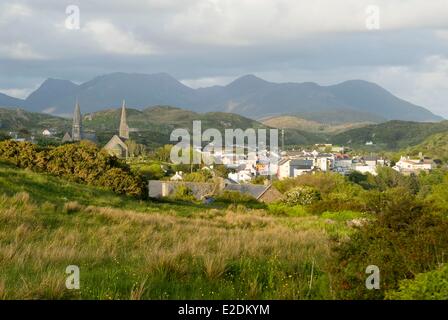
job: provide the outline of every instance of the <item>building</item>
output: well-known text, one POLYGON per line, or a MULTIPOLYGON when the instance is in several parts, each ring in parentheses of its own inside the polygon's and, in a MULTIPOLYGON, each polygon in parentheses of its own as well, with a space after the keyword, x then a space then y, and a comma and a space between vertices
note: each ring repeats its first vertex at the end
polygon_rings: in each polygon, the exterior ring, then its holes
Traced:
POLYGON ((335 155, 334 164, 334 171, 343 174, 348 174, 352 169, 353 160, 349 155, 345 154, 337 154, 335 155))
POLYGON ((420 153, 420 155, 419 159, 412 159, 408 156, 401 156, 400 160, 399 160, 393 168, 393 169, 404 174, 418 173, 422 171, 429 171, 435 168, 435 164, 433 160, 423 157, 420 153))
POLYGON ((239 193, 249 195, 261 202, 270 203, 281 199, 282 195, 272 184, 266 185, 244 184, 237 184, 231 183, 227 180, 222 179, 219 183, 208 183, 190 182, 172 181, 150 180, 148 183, 149 198, 158 198, 170 196, 176 193, 177 189, 181 186, 185 186, 191 190, 194 197, 198 200, 202 200, 219 194, 224 191, 230 191, 239 193))
POLYGON ((73 118, 72 133, 71 138, 72 136, 72 141, 81 141, 82 137, 82 120, 79 103, 78 104, 78 100, 75 105, 75 108, 73 118))
POLYGON ((76 101, 73 117, 72 128, 72 133, 66 132, 63 137, 62 139, 62 143, 71 142, 78 142, 82 140, 88 140, 92 142, 96 143, 97 139, 96 138, 96 134, 93 132, 89 132, 87 133, 83 131, 82 120, 82 116, 79 103, 76 101))
POLYGON ((314 161, 307 159, 282 159, 278 164, 277 177, 280 179, 291 178, 307 173, 311 172, 314 168, 314 161))
POLYGON ((52 136, 52 132, 50 131, 51 130, 45 129, 42 131, 42 135, 45 136, 52 136))
POLYGON ((119 158, 127 158, 129 155, 129 150, 126 142, 129 138, 129 128, 127 124, 126 112, 125 101, 123 100, 121 111, 120 123, 119 130, 119 135, 114 135, 104 147, 104 149, 111 155, 117 156, 119 158))

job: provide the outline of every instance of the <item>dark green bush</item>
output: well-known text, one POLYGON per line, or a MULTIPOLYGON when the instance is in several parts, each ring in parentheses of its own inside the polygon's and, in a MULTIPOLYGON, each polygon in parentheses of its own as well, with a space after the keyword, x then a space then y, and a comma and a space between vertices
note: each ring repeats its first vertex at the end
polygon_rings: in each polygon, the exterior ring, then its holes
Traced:
POLYGON ((121 194, 125 194, 142 197, 146 196, 146 188, 144 182, 139 176, 132 174, 128 166, 116 158, 98 149, 93 143, 87 142, 82 142, 74 144, 67 144, 52 148, 39 150, 39 148, 33 144, 26 142, 16 142, 9 140, 0 142, 0 159, 13 164, 21 168, 27 168, 39 171, 44 171, 76 182, 105 187, 121 194))
POLYGON ((10 140, 6 140, 1 142, 0 143, 0 160, 8 162, 17 166, 21 168, 29 168, 31 169, 38 166, 42 166, 41 162, 44 157, 43 156, 37 146, 29 142, 18 142, 10 140))
POLYGON ((258 204, 258 202, 255 198, 248 194, 242 193, 235 191, 225 190, 216 197, 216 201, 227 203, 238 204, 258 204))
POLYGON ((383 299, 387 290, 396 290, 400 280, 413 278, 415 274, 428 271, 433 269, 448 256, 448 220, 441 216, 426 212, 419 201, 409 194, 404 193, 399 196, 387 198, 383 204, 382 212, 377 215, 377 219, 360 227, 350 240, 341 244, 336 250, 334 259, 331 265, 332 285, 339 298, 346 299, 383 299), (365 286, 366 275, 365 270, 368 265, 375 265, 380 268, 380 290, 368 290, 365 286))
POLYGON ((177 187, 174 193, 171 197, 173 200, 180 201, 192 202, 196 201, 196 199, 194 195, 192 190, 188 187, 184 185, 181 185, 177 187))
POLYGON ((447 264, 437 269, 436 270, 416 275, 415 279, 411 280, 403 280, 399 282, 399 290, 391 291, 386 292, 386 299, 401 300, 448 300, 448 264, 447 264))

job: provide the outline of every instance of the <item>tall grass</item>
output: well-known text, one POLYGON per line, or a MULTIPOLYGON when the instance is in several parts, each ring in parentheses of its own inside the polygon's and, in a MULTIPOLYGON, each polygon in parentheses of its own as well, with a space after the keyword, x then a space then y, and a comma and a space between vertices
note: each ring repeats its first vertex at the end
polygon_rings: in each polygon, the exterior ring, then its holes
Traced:
POLYGON ((40 174, 0 164, 0 299, 249 299, 304 299, 333 298, 326 270, 333 244, 331 239, 345 237, 351 232, 345 220, 330 216, 308 215, 303 207, 285 208, 281 206, 270 206, 266 209, 253 208, 243 205, 234 205, 210 207, 198 204, 157 203, 137 200, 95 187, 78 184, 44 174, 40 174), (67 265, 80 266, 81 290, 68 290, 65 286, 67 265))
POLYGON ((325 230, 310 229, 306 230, 289 226, 281 219, 301 219, 297 218, 281 218, 269 216, 262 210, 250 210, 244 213, 217 209, 195 213, 187 217, 170 214, 154 213, 150 214, 108 207, 82 206, 77 203, 67 202, 64 210, 46 203, 41 204, 31 200, 28 193, 21 192, 12 196, 4 195, 0 196, 0 297, 6 299, 64 298, 103 299, 215 299, 219 298, 240 299, 269 299, 328 298, 328 283, 323 270, 325 261, 331 251, 325 230), (81 272, 81 289, 77 291, 65 289, 65 268, 69 265, 79 265, 81 272))

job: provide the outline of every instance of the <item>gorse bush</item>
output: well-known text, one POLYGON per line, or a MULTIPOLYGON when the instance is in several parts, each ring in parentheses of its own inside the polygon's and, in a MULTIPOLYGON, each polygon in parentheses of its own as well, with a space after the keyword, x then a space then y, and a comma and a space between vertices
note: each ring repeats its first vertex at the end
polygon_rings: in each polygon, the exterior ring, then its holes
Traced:
POLYGON ((6 140, 1 142, 0 143, 0 160, 2 160, 13 164, 21 168, 29 168, 29 169, 45 167, 45 155, 39 150, 37 146, 29 142, 18 142, 10 140, 6 140))
POLYGON ((288 205, 292 206, 297 205, 310 205, 320 200, 321 200, 321 195, 319 191, 312 187, 306 186, 299 186, 285 193, 283 202, 288 205))
POLYGON ((71 181, 92 185, 105 187, 118 193, 141 197, 146 195, 144 182, 139 176, 132 174, 128 166, 115 157, 111 156, 104 152, 99 150, 95 145, 89 142, 82 142, 74 144, 68 144, 52 148, 44 149, 40 149, 33 144, 26 142, 18 142, 7 140, 0 143, 0 159, 13 164, 21 168, 28 168, 38 171, 42 171, 65 178, 71 181))

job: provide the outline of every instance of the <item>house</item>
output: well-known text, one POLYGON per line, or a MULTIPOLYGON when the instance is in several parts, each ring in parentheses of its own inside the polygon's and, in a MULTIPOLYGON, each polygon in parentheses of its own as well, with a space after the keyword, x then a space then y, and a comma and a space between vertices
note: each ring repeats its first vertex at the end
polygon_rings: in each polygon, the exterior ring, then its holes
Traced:
POLYGON ((334 166, 334 171, 338 172, 342 174, 346 174, 350 172, 352 169, 353 160, 349 155, 345 154, 337 154, 335 155, 334 166))
POLYGON ((251 173, 247 171, 243 170, 245 171, 240 171, 233 173, 229 173, 228 176, 229 179, 237 183, 246 183, 252 180, 253 177, 251 173))
POLYGON ((148 183, 149 198, 157 198, 166 197, 175 194, 176 190, 181 186, 185 186, 191 190, 193 195, 198 201, 218 194, 224 191, 231 191, 238 192, 242 194, 246 194, 251 196, 257 200, 262 202, 269 203, 281 199, 282 195, 272 184, 266 185, 242 184, 234 184, 227 180, 221 179, 219 183, 210 183, 188 182, 172 181, 150 180, 148 183))
POLYGON ((393 169, 404 174, 418 173, 422 171, 430 171, 436 167, 434 161, 430 159, 423 157, 420 153, 420 157, 417 159, 412 159, 408 156, 401 156, 400 159, 393 168, 393 169))
POLYGON ((361 163, 355 163, 357 164, 353 164, 352 169, 363 174, 369 173, 375 176, 377 175, 377 173, 376 166, 372 166, 361 163))
POLYGON ((126 142, 129 138, 129 128, 127 124, 126 112, 125 105, 124 99, 121 110, 121 114, 119 130, 119 134, 112 137, 109 141, 103 148, 105 150, 111 155, 115 155, 119 158, 127 158, 129 155, 129 149, 126 142))
POLYGON ((169 179, 172 181, 179 181, 183 180, 183 172, 181 171, 176 171, 175 175, 174 175, 169 179))
POLYGON ((270 203, 281 199, 283 195, 271 184, 267 185, 243 184, 227 184, 224 188, 224 190, 229 191, 233 191, 249 195, 259 201, 266 203, 270 203))
POLYGON ((277 178, 282 179, 298 176, 312 171, 314 167, 314 164, 313 160, 305 159, 282 159, 278 164, 277 178))
POLYGON ((172 181, 153 180, 148 181, 148 194, 150 198, 156 198, 167 197, 175 194, 180 186, 184 186, 191 190, 193 195, 197 200, 201 200, 205 198, 215 194, 220 187, 213 183, 192 182, 172 181))
POLYGON ((71 135, 67 132, 66 132, 63 137, 62 139, 62 143, 71 142, 73 141, 71 135))
POLYGON ((50 130, 46 129, 45 129, 42 131, 42 135, 45 136, 51 136, 52 134, 50 130))

